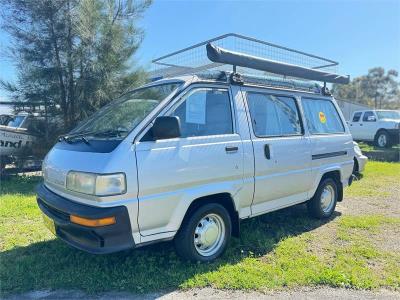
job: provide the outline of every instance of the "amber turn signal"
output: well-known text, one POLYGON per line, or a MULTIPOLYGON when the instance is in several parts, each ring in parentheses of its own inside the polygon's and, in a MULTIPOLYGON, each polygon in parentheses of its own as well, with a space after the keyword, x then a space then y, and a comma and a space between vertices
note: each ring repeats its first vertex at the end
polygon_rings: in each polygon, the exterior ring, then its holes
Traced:
POLYGON ((111 225, 116 223, 115 217, 109 217, 98 219, 90 219, 77 216, 73 215, 70 215, 70 221, 73 223, 89 227, 97 227, 111 225))

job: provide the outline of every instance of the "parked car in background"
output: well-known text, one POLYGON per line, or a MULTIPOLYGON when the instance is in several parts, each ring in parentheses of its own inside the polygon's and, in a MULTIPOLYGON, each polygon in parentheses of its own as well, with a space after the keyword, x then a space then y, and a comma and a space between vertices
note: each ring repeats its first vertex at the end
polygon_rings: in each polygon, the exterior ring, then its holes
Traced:
POLYGON ((21 169, 40 169, 41 165, 41 160, 36 159, 31 153, 32 148, 44 131, 44 119, 35 114, 26 112, 22 112, 15 115, 8 115, 2 119, 4 124, 0 125, 0 172, 4 171, 6 165, 11 163, 17 165, 21 169))
POLYGON ((387 148, 395 144, 399 143, 400 129, 400 111, 392 110, 365 110, 363 111, 355 111, 349 123, 349 127, 354 140, 358 141, 373 142, 377 146, 383 148, 387 148))
POLYGON ((0 117, 0 125, 7 125, 12 118, 13 118, 12 115, 6 114, 1 114, 0 117))
POLYGON ((353 175, 357 176, 363 172, 365 168, 365 166, 368 160, 368 157, 364 155, 363 154, 358 144, 358 143, 353 141, 354 149, 355 157, 354 155, 354 160, 353 175))
POLYGON ((37 136, 32 130, 28 130, 32 127, 30 125, 35 122, 33 116, 27 113, 21 113, 14 116, 9 116, 7 123, 4 125, 0 125, 0 154, 1 156, 18 154, 24 147, 29 146, 36 140, 37 136))

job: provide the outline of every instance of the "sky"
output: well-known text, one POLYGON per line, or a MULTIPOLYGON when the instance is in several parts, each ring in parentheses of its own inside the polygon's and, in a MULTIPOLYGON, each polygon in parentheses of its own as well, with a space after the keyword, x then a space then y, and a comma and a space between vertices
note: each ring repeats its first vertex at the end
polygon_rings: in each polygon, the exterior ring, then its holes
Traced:
MULTIPOLYGON (((234 32, 328 58, 339 62, 339 73, 348 74, 353 78, 367 73, 370 68, 379 66, 400 71, 400 0, 385 1, 354 0, 298 1, 291 0, 275 1, 235 1, 155 0, 138 23, 145 32, 143 43, 135 55, 136 64, 149 66, 152 59, 225 33, 234 32)), ((0 28, 0 80, 16 80, 16 73, 12 62, 4 58, 3 51, 10 43, 10 39, 0 28)), ((0 89, 0 99, 8 96, 0 89)))

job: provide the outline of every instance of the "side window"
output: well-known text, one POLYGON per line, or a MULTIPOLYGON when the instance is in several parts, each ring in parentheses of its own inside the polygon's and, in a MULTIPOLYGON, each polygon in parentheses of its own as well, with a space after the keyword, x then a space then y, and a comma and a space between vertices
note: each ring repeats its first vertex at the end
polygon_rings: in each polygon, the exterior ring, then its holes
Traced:
POLYGON ((223 89, 198 89, 191 92, 186 96, 184 100, 170 115, 179 117, 181 126, 181 137, 205 136, 212 135, 233 134, 233 127, 232 114, 229 94, 227 90, 223 89))
POLYGON ((353 122, 359 122, 360 118, 361 118, 362 112, 356 112, 353 117, 352 123, 353 122))
POLYGON ((338 113, 333 103, 329 100, 317 99, 303 98, 302 101, 306 119, 307 119, 308 128, 311 134, 323 134, 344 133, 345 129, 338 113))
POLYGON ((296 135, 302 134, 302 131, 298 110, 294 98, 283 96, 277 96, 253 92, 247 92, 247 100, 254 130, 256 136, 273 136, 296 135))
POLYGON ((20 126, 24 120, 25 118, 25 116, 16 116, 10 120, 7 125, 7 126, 11 127, 15 127, 16 128, 20 126))
POLYGON ((371 111, 367 111, 364 113, 363 120, 365 122, 372 122, 376 121, 376 119, 374 113, 371 111))

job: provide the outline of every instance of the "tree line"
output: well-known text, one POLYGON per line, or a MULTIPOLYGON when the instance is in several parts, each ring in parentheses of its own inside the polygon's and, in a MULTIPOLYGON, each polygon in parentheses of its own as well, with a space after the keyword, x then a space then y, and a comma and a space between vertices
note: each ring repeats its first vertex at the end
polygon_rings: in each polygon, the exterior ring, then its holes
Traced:
MULTIPOLYGON (((8 54, 17 67, 17 82, 0 81, 0 86, 8 91, 12 99, 33 104, 43 102, 47 114, 61 113, 62 118, 62 133, 66 132, 95 111, 128 90, 143 83, 146 78, 146 72, 135 64, 133 57, 143 38, 143 30, 136 24, 151 3, 150 0, 0 0, 0 13, 2 29, 9 33, 12 41, 8 54)), ((332 85, 332 92, 338 98, 351 100, 377 108, 400 109, 400 95, 397 70, 386 71, 381 67, 370 69, 367 75, 354 78, 349 85, 332 85)), ((47 126, 47 131, 52 129, 47 126)))
POLYGON ((117 96, 142 83, 145 79, 145 72, 132 59, 143 38, 143 30, 137 26, 137 21, 152 2, 148 0, 135 1, 131 0, 0 0, 1 26, 13 39, 7 55, 15 62, 18 75, 16 82, 1 81, 0 85, 8 91, 13 100, 44 104, 46 110, 56 109, 62 113, 63 132, 69 130, 82 120, 117 96))
POLYGON ((332 92, 336 98, 349 100, 375 108, 380 109, 400 109, 400 84, 397 80, 398 74, 397 70, 390 70, 386 72, 383 67, 376 67, 369 70, 367 75, 360 76, 355 78, 347 85, 334 84, 332 87, 332 92))

